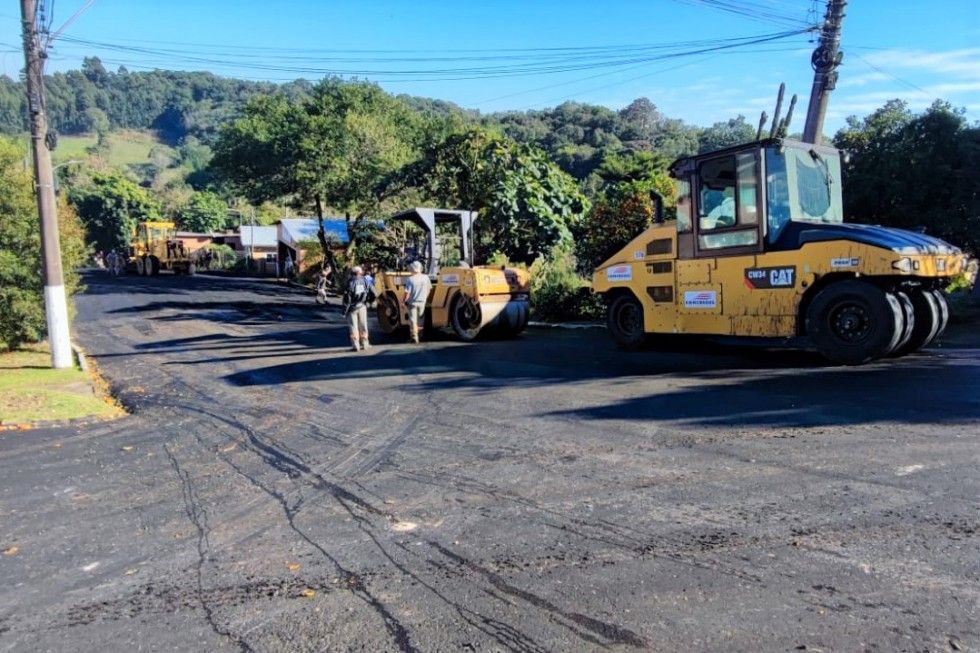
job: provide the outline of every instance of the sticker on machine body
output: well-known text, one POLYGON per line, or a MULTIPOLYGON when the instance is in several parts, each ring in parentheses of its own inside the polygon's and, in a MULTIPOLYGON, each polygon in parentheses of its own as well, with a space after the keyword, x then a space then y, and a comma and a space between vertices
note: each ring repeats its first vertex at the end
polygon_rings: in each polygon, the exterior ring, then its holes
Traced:
POLYGON ((459 285, 460 279, 458 274, 442 274, 442 283, 449 285, 459 285))
POLYGON ((837 258, 831 258, 830 264, 832 268, 857 267, 860 263, 860 259, 856 257, 841 257, 837 258))
POLYGON ((645 251, 641 250, 637 250, 633 252, 633 259, 636 260, 643 260, 645 257, 645 251))
POLYGON ((795 286, 796 274, 795 266, 784 266, 782 267, 748 268, 745 271, 745 281, 748 286, 754 289, 767 289, 792 288, 795 286))
POLYGON ((684 306, 687 308, 717 308, 717 291, 684 291, 684 306))
POLYGON ((606 273, 607 277, 607 281, 632 281, 632 266, 628 265, 617 265, 607 268, 606 273))

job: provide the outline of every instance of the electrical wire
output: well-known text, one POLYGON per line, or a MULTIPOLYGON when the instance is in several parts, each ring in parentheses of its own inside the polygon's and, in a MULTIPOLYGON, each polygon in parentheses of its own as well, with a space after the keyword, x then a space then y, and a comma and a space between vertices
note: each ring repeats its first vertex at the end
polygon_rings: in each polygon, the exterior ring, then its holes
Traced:
MULTIPOLYGON (((413 57, 409 63, 419 64, 427 62, 439 64, 456 61, 472 64, 462 66, 368 67, 320 66, 302 65, 285 62, 277 64, 252 62, 246 57, 217 57, 212 53, 179 52, 171 50, 131 46, 66 37, 61 41, 74 45, 145 57, 160 57, 171 67, 175 61, 256 71, 347 77, 390 78, 403 81, 453 81, 562 73, 596 69, 613 68, 711 52, 720 52, 789 38, 810 32, 812 27, 774 33, 711 41, 695 41, 681 42, 689 48, 677 50, 677 44, 650 44, 613 50, 614 46, 588 54, 577 52, 557 57, 522 57, 517 61, 486 63, 479 65, 463 57, 435 58, 413 57)), ((389 58, 367 58, 359 63, 392 63, 389 58)))
POLYGON ((854 51, 852 54, 870 68, 877 72, 887 76, 912 89, 924 93, 929 93, 925 89, 913 83, 899 77, 887 71, 872 63, 854 51))

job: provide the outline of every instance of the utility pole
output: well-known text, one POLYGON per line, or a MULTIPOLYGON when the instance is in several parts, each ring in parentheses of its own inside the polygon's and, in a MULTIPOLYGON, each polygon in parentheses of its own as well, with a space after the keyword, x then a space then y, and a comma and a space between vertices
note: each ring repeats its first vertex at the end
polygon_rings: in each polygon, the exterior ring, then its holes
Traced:
POLYGON ((818 45, 812 56, 812 64, 814 71, 814 76, 802 141, 820 145, 824 120, 831 91, 835 88, 838 76, 837 69, 841 62, 843 53, 839 51, 842 25, 846 0, 828 0, 824 23, 822 28, 818 45))
POLYGON ((250 215, 251 235, 249 253, 249 265, 252 266, 254 265, 254 253, 255 223, 255 219, 256 211, 254 206, 250 206, 250 215))
POLYGON ((42 51, 37 25, 37 0, 21 0, 27 95, 30 118, 31 139, 38 210, 40 219, 42 268, 47 329, 53 368, 68 368, 72 366, 68 313, 63 277, 51 158, 46 138, 48 134, 43 84, 43 65, 46 53, 42 51))

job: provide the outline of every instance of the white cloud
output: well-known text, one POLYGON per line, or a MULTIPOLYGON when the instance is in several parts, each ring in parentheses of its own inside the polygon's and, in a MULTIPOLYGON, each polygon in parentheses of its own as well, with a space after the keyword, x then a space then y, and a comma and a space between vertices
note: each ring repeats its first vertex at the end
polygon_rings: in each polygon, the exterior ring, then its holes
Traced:
POLYGON ((947 100, 957 107, 965 107, 970 115, 974 117, 980 104, 980 48, 961 48, 947 51, 931 51, 908 49, 881 50, 868 54, 857 52, 845 57, 846 67, 841 69, 841 79, 828 107, 828 121, 838 121, 850 115, 864 116, 880 107, 890 99, 905 100, 913 111, 921 111, 938 99, 947 100))
POLYGON ((862 55, 863 59, 872 65, 888 69, 903 70, 917 70, 934 74, 980 79, 980 66, 977 62, 980 57, 980 48, 965 48, 956 50, 933 52, 919 50, 897 49, 877 51, 867 55, 862 55))

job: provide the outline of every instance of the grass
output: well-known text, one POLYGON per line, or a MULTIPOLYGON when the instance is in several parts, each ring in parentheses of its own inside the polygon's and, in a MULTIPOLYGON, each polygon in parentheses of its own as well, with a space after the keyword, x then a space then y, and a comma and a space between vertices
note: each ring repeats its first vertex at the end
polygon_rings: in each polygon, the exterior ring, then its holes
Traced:
MULTIPOLYGON (((134 130, 113 131, 108 135, 109 147, 106 162, 111 166, 121 168, 129 166, 150 163, 150 153, 152 149, 159 148, 172 158, 176 155, 174 149, 158 141, 153 133, 134 130)), ((71 160, 85 159, 89 156, 87 149, 96 145, 98 137, 94 134, 89 135, 65 135, 59 136, 57 149, 52 153, 55 163, 71 160)))
POLYGON ((0 354, 0 424, 7 425, 43 420, 61 420, 90 417, 108 418, 120 415, 123 411, 95 390, 96 379, 76 368, 58 370, 50 368, 50 354, 45 346, 36 345, 0 354))

